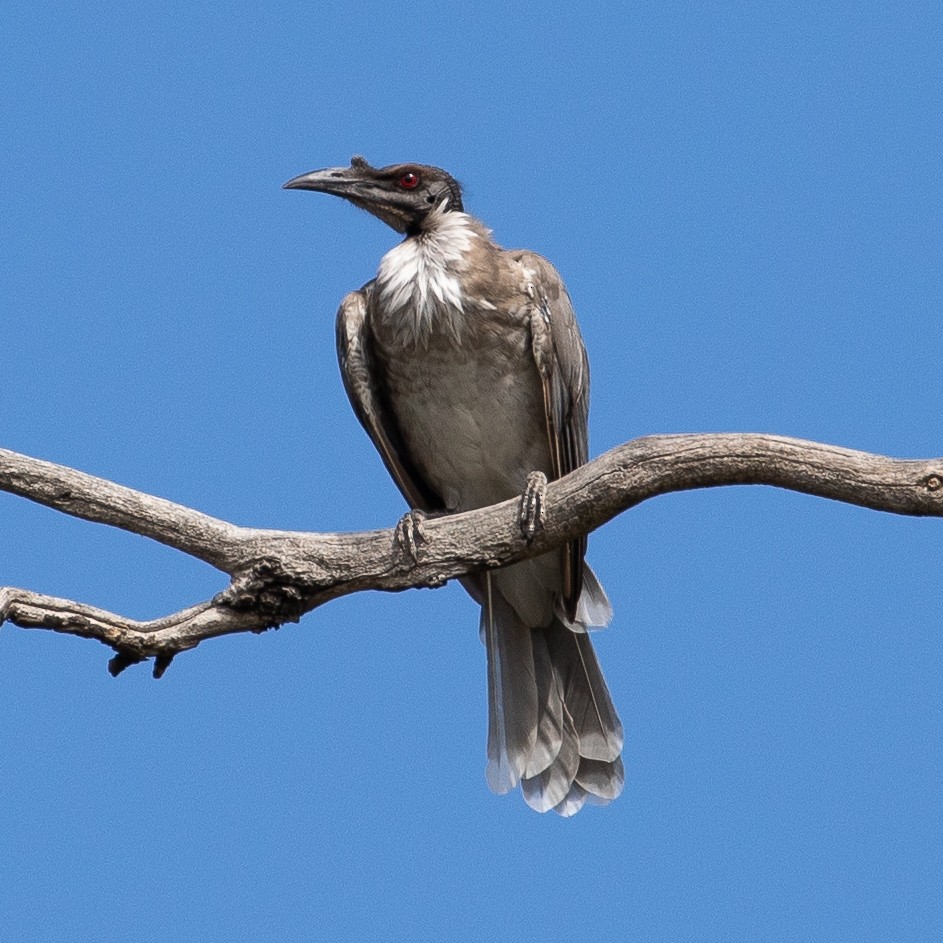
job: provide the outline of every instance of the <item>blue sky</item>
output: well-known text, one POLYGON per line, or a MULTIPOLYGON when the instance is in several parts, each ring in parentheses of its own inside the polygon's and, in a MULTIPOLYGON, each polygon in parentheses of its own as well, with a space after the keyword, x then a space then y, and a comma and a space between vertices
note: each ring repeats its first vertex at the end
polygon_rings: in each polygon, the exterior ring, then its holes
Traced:
MULTIPOLYGON (((246 525, 340 531, 393 525, 403 505, 347 405, 334 361, 333 316, 342 294, 368 280, 396 236, 372 218, 325 196, 279 190, 288 177, 362 153, 374 163, 413 160, 443 165, 466 184, 466 203, 505 245, 535 248, 556 262, 572 293, 593 364, 592 452, 644 433, 765 430, 912 458, 943 454, 938 408, 943 340, 941 253, 941 9, 938 3, 695 3, 402 5, 43 4, 11 0, 0 13, 0 338, 0 445, 87 470, 246 525)), ((179 658, 159 683, 142 667, 111 679, 99 644, 6 626, 0 632, 0 904, 5 940, 279 940, 930 940, 943 936, 943 685, 942 522, 899 518, 770 489, 730 488, 653 499, 592 535, 589 554, 616 607, 616 623, 596 643, 626 728, 626 790, 617 804, 566 820, 533 814, 517 796, 493 797, 484 786, 485 676, 475 608, 458 588, 345 598, 276 633, 212 641, 179 658)), ((221 574, 161 547, 0 495, 0 580, 148 618, 218 592, 221 574)))

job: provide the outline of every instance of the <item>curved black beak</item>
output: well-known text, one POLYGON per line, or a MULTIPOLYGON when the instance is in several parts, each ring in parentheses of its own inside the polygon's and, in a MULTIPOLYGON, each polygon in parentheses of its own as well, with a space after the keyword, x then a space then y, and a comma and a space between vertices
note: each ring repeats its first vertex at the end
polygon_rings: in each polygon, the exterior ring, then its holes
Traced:
POLYGON ((354 157, 349 167, 337 167, 318 170, 297 176, 283 184, 283 189, 300 189, 322 192, 340 197, 369 212, 397 231, 402 233, 407 230, 411 216, 416 211, 408 205, 410 196, 390 189, 389 185, 384 185, 384 178, 362 158, 354 157))
POLYGON ((360 180, 359 175, 355 177, 351 172, 354 168, 327 168, 306 173, 293 178, 283 184, 283 189, 302 189, 329 193, 343 196, 347 194, 352 184, 360 180))

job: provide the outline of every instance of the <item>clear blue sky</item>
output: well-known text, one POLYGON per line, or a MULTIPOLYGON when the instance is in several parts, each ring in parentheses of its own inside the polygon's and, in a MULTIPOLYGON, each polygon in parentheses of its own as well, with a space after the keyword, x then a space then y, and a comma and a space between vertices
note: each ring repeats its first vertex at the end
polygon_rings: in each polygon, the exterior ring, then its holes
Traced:
MULTIPOLYGON (((645 433, 742 430, 784 433, 911 458, 943 454, 939 409, 943 353, 941 4, 852 2, 561 4, 358 4, 8 3, 0 13, 0 339, 0 445, 103 475, 246 525, 337 531, 393 525, 403 505, 346 403, 335 364, 332 318, 341 295, 369 279, 396 236, 374 219, 325 196, 279 190, 288 177, 362 153, 375 164, 408 159, 443 165, 466 184, 467 204, 506 245, 534 248, 554 260, 570 287, 593 363, 592 452, 645 433)), ((484 784, 485 674, 474 606, 458 588, 343 599, 276 633, 214 641, 180 657, 160 683, 142 666, 112 680, 100 644, 5 626, 0 633, 0 920, 5 941, 597 940, 924 941, 943 938, 943 521, 898 518, 770 489, 737 488, 662 497, 624 515, 591 537, 590 557, 616 605, 616 622, 597 642, 626 730, 627 788, 618 803, 565 820, 531 813, 518 796, 492 797, 484 784)), ((217 572, 150 543, 0 495, 0 581, 152 617, 204 598, 225 585, 217 572)))

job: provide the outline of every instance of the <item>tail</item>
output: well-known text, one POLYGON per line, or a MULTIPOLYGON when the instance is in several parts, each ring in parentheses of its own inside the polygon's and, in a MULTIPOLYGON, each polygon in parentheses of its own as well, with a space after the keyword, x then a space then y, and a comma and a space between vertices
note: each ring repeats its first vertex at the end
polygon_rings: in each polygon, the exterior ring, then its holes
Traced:
POLYGON ((490 575, 485 578, 481 632, 487 649, 489 714, 487 782, 492 791, 504 794, 520 784, 526 802, 538 812, 553 810, 564 816, 575 814, 587 800, 604 806, 620 795, 625 777, 621 757, 623 730, 585 628, 606 623, 612 617, 609 602, 590 568, 584 567, 584 586, 575 623, 569 623, 556 612, 547 628, 529 628, 510 605, 493 587, 490 575))

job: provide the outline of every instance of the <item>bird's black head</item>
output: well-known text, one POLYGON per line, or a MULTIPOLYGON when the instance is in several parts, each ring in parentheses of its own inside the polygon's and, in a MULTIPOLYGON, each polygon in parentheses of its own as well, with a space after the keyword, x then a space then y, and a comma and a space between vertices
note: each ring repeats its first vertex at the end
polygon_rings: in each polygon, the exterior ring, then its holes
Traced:
POLYGON ((283 187, 290 189, 305 189, 335 194, 368 211, 399 232, 413 234, 422 230, 423 223, 433 211, 463 211, 461 188, 457 181, 442 169, 432 166, 408 163, 376 168, 370 165, 364 158, 354 156, 349 167, 318 170, 290 179, 283 187))

